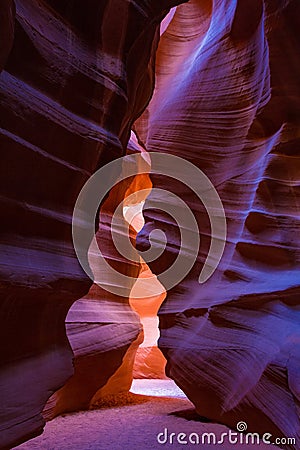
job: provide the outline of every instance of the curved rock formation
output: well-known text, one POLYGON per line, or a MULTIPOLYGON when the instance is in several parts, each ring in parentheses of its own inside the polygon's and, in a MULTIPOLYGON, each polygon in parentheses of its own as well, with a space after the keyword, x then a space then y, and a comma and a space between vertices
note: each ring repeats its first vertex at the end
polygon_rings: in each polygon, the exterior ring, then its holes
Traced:
MULTIPOLYGON (((41 432, 44 423, 41 412, 47 400, 72 375, 72 352, 66 336, 64 320, 72 303, 87 293, 91 283, 80 267, 72 245, 71 220, 75 202, 84 183, 97 168, 125 153, 132 121, 138 117, 148 102, 153 88, 154 57, 159 35, 159 24, 169 8, 178 2, 170 0, 151 3, 144 1, 90 1, 88 7, 77 1, 47 0, 36 1, 30 0, 4 0, 0 7, 1 41, 0 64, 4 69, 0 75, 1 153, 2 214, 1 283, 1 408, 0 447, 5 448, 41 432)), ((124 346, 136 338, 136 333, 132 333, 132 338, 122 336, 124 346)), ((121 361, 120 356, 107 376, 111 375, 121 361)))
MULTIPOLYGON (((240 421, 246 421, 249 431, 299 438, 299 410, 300 321, 299 316, 299 138, 300 96, 299 29, 300 5, 298 0, 192 0, 174 10, 164 22, 155 65, 155 55, 159 39, 159 24, 177 0, 148 1, 144 0, 90 0, 87 7, 74 0, 2 0, 0 14, 0 113, 2 205, 0 371, 1 400, 0 448, 8 448, 41 432, 44 422, 41 411, 48 418, 65 411, 101 405, 105 398, 129 387, 134 355, 141 336, 138 318, 127 305, 131 286, 126 286, 129 295, 119 298, 92 284, 79 265, 72 243, 71 222, 75 202, 83 185, 97 169, 125 153, 133 122, 140 144, 149 151, 181 156, 203 171, 217 188, 226 212, 228 231, 224 255, 214 275, 202 286, 198 279, 210 245, 211 227, 204 207, 188 186, 164 176, 152 175, 152 187, 178 194, 193 212, 200 228, 201 244, 193 270, 169 292, 159 312, 161 336, 159 345, 167 359, 167 373, 189 397, 201 415, 233 427, 240 421), (139 119, 153 92, 155 68, 156 86, 151 103, 139 119)), ((148 236, 153 228, 162 228, 169 238, 165 252, 148 266, 157 275, 173 263, 180 249, 180 231, 172 219, 158 208, 144 213, 146 223, 137 240, 138 248, 149 248, 148 236)), ((141 264, 126 265, 114 252, 110 235, 112 212, 116 202, 138 189, 139 181, 113 189, 101 210, 97 239, 111 264, 123 273, 138 274, 141 264)), ((164 205, 165 200, 152 191, 147 204, 164 205)), ((185 250, 188 256, 194 249, 194 241, 185 250)), ((139 359, 147 364, 148 354, 139 359)), ((131 142, 129 152, 137 150, 131 142)), ((153 368, 142 368, 149 374, 153 368)))
POLYGON ((143 264, 139 277, 131 292, 130 305, 139 315, 143 326, 144 334, 144 339, 137 351, 133 368, 133 378, 142 378, 151 379, 155 378, 166 379, 165 370, 166 360, 157 346, 157 342, 159 337, 158 320, 157 314, 160 307, 165 298, 166 294, 156 295, 151 295, 151 291, 149 291, 149 285, 144 285, 144 280, 151 278, 151 283, 154 293, 156 289, 155 284, 160 282, 153 280, 153 275, 146 264, 143 264), (144 298, 139 298, 140 293, 144 294, 144 298))
MULTIPOLYGON (((151 186, 149 176, 145 174, 126 179, 117 183, 101 207, 99 226, 96 236, 98 246, 107 262, 118 272, 130 277, 128 285, 122 288, 128 292, 127 297, 111 293, 94 282, 87 295, 73 304, 66 317, 66 327, 67 335, 74 353, 74 374, 61 389, 52 396, 47 404, 43 414, 46 419, 50 419, 61 413, 74 411, 89 408, 109 400, 114 396, 129 391, 132 381, 133 366, 136 352, 139 344, 143 341, 143 333, 138 314, 132 310, 129 304, 129 295, 141 269, 141 263, 132 261, 119 254, 112 242, 111 230, 113 229, 112 220, 114 215, 114 227, 119 235, 125 223, 124 208, 116 208, 123 202, 128 206, 134 206, 136 200, 142 200, 142 196, 136 194, 141 188, 145 189, 151 186)), ((104 276, 105 268, 90 248, 89 259, 96 281, 107 279, 111 284, 113 280, 110 274, 104 276)), ((128 154, 140 151, 138 144, 130 140, 128 148, 128 154)), ((135 230, 130 224, 129 231, 134 253, 134 245, 136 234, 135 230)), ((122 172, 119 177, 124 178, 122 172)))
MULTIPOLYGON (((192 210, 199 224, 201 244, 195 266, 179 285, 170 290, 159 312, 161 336, 159 345, 167 359, 167 373, 189 397, 201 415, 233 427, 242 420, 248 423, 248 430, 299 439, 299 364, 300 360, 299 273, 299 162, 300 63, 298 58, 300 5, 298 1, 194 0, 178 7, 174 17, 159 44, 156 68, 157 81, 153 99, 145 112, 135 125, 136 132, 148 151, 167 153, 185 158, 205 173, 216 187, 225 208, 228 230, 224 255, 214 275, 203 286, 197 282, 210 245, 210 224, 204 208, 189 188, 176 180, 152 174, 153 187, 177 193, 192 210)), ((148 265, 156 276, 172 264, 180 249, 180 237, 178 229, 166 213, 157 209, 165 206, 165 199, 150 195, 146 201, 157 205, 155 211, 144 211, 146 225, 138 237, 138 246, 142 251, 149 246, 147 237, 153 228, 163 229, 168 234, 168 244, 163 256, 148 265)), ((189 250, 194 250, 192 241, 189 250)))

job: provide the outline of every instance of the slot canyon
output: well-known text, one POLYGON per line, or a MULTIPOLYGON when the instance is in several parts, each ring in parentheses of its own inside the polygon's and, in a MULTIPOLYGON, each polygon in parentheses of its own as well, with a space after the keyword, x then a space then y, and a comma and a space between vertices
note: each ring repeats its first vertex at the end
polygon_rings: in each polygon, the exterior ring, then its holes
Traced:
MULTIPOLYGON (((173 432, 196 434, 237 430, 241 440, 235 448, 247 448, 241 438, 248 433, 258 434, 260 448, 272 443, 279 448, 300 450, 300 203, 300 0, 61 0, 2 0, 0 7, 0 68, 1 204, 0 449, 145 449, 162 447, 156 436, 167 427, 173 432), (82 194, 94 179, 94 195, 82 194), (86 423, 91 423, 100 435, 93 436, 86 423), (126 439, 122 442, 121 429, 128 429, 126 439), (85 441, 72 440, 80 431, 85 441), (70 432, 63 445, 59 436, 70 432), (93 202, 96 214, 87 210, 93 202), (76 235, 82 236, 78 250, 76 235), (155 385, 161 393, 155 398, 155 385), (46 430, 52 430, 50 442, 46 430)), ((168 448, 183 448, 181 439, 165 443, 168 448)), ((195 448, 192 439, 183 446, 195 448)), ((226 450, 232 445, 221 443, 226 450)))

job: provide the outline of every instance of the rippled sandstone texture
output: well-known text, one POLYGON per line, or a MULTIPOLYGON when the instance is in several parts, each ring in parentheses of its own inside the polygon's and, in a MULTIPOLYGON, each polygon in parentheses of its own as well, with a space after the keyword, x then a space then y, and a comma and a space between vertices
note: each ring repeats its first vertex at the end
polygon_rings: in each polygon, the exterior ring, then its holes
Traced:
MULTIPOLYGON (((1 39, 0 63, 2 70, 0 77, 1 153, 1 218, 2 232, 1 255, 1 356, 1 404, 0 447, 5 448, 41 432, 44 422, 41 412, 47 400, 73 374, 72 359, 73 354, 66 336, 64 320, 73 301, 85 297, 92 283, 81 269, 72 246, 71 221, 74 205, 81 188, 93 172, 107 162, 125 153, 132 123, 144 109, 152 92, 155 51, 159 34, 159 24, 166 13, 176 2, 167 0, 159 2, 110 0, 81 2, 58 0, 15 0, 3 0, 0 11, 1 39)), ((119 352, 114 364, 103 373, 103 362, 97 388, 106 382, 121 364, 125 348, 135 340, 140 328, 136 320, 132 325, 131 337, 123 333, 117 345, 119 352)), ((106 332, 97 334, 97 339, 106 340, 106 332)), ((76 325, 66 324, 71 336, 76 325)), ((80 309, 80 303, 74 308, 80 309)))
MULTIPOLYGON (((128 178, 116 184, 101 207, 100 213, 99 228, 96 235, 97 244, 105 259, 117 272, 130 277, 127 284, 122 286, 125 296, 118 295, 103 288, 106 282, 110 285, 118 282, 98 258, 97 249, 91 248, 89 252, 89 261, 96 280, 100 280, 101 285, 94 283, 85 297, 75 302, 68 312, 66 319, 66 329, 68 338, 74 353, 74 374, 61 389, 54 393, 47 403, 42 415, 48 420, 62 413, 92 408, 98 405, 109 404, 113 401, 117 401, 119 395, 128 392, 132 383, 133 367, 137 349, 143 340, 143 329, 140 323, 138 314, 132 310, 129 304, 129 299, 132 288, 141 270, 141 262, 128 261, 129 254, 122 256, 112 244, 111 230, 114 228, 123 238, 121 231, 125 223, 123 208, 116 209, 123 200, 127 206, 136 206, 136 201, 143 200, 144 196, 136 193, 141 189, 147 189, 151 184, 148 174, 143 174, 128 178), (112 227, 112 220, 113 216, 115 221, 112 227)), ((128 156, 141 151, 137 142, 130 139, 127 150, 128 156)), ((132 252, 136 253, 134 247, 136 232, 133 227, 129 226, 130 239, 133 245, 132 252)), ((125 162, 119 178, 124 176, 126 169, 125 162)))
MULTIPOLYGON (((149 151, 160 151, 183 157, 204 171, 217 189, 225 208, 228 230, 225 252, 218 269, 207 283, 199 286, 198 277, 209 249, 210 227, 205 210, 188 188, 175 180, 156 175, 152 177, 153 186, 178 194, 191 208, 198 220, 201 237, 201 246, 195 267, 181 283, 170 291, 159 312, 161 336, 159 346, 167 359, 167 373, 191 399, 202 416, 235 427, 240 420, 247 422, 249 431, 297 438, 299 444, 300 357, 299 270, 299 167, 300 71, 299 50, 300 5, 298 1, 222 0, 192 1, 177 8, 174 18, 159 44, 156 67, 156 88, 150 105, 135 126, 140 139, 149 151)), ((169 216, 157 210, 144 212, 146 224, 137 241, 141 251, 148 246, 147 237, 153 228, 163 229, 168 234, 168 244, 163 256, 148 265, 157 276, 171 263, 181 247, 177 228, 169 216)), ((159 198, 150 196, 147 201, 159 202, 159 198)))

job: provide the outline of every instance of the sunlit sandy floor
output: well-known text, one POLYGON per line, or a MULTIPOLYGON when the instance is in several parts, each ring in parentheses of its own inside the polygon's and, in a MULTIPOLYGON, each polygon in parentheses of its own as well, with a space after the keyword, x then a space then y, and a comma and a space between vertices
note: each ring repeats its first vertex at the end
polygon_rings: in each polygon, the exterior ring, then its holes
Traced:
POLYGON ((150 379, 152 380, 146 379, 134 379, 130 391, 131 392, 137 394, 149 396, 161 397, 178 398, 182 398, 186 399, 187 398, 183 391, 176 385, 174 381, 170 380, 150 379))
POLYGON ((203 444, 179 444, 175 441, 179 433, 185 433, 189 438, 192 433, 197 433, 200 437, 204 433, 215 433, 216 439, 220 439, 221 434, 230 431, 224 426, 211 423, 207 423, 196 420, 192 405, 176 385, 170 380, 135 380, 131 391, 144 395, 129 394, 130 403, 124 406, 113 407, 75 413, 58 417, 47 424, 42 435, 16 448, 21 449, 56 450, 131 450, 174 449, 191 449, 212 450, 214 447, 227 450, 242 449, 270 449, 269 445, 246 445, 225 443, 213 445, 203 444), (167 444, 158 443, 157 438, 159 432, 162 443, 167 439, 167 444), (176 437, 170 438, 170 433, 176 433, 176 437), (173 438, 173 444, 169 442, 173 438))

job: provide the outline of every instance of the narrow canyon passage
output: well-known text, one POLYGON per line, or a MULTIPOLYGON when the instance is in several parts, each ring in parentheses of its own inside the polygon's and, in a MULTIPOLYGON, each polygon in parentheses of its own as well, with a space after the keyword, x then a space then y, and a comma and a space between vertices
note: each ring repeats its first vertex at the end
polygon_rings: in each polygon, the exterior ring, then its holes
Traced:
MULTIPOLYGON (((158 311, 166 296, 165 290, 161 284, 153 274, 150 269, 141 257, 141 269, 139 276, 130 293, 129 303, 131 307, 139 316, 143 329, 143 340, 137 350, 133 367, 133 378, 136 379, 148 378, 153 379, 162 379, 166 378, 165 371, 166 360, 158 347, 159 331, 159 326, 158 311), (154 294, 159 290, 163 292, 159 295, 154 294), (147 283, 150 279, 151 283, 147 283)), ((125 219, 135 230, 138 234, 142 230, 144 223, 143 213, 144 201, 131 206, 124 207, 123 211, 125 219)), ((150 194, 150 187, 148 186, 150 194)))
MULTIPOLYGON (((39 0, 2 0, 0 7, 0 137, 1 154, 0 379, 0 449, 23 448, 52 450, 194 448, 202 435, 206 438, 198 444, 206 450, 215 444, 227 450, 250 447, 242 441, 248 433, 279 440, 283 450, 300 450, 300 189, 300 0, 39 0), (221 436, 235 432, 238 442, 230 443, 221 436)), ((269 445, 253 443, 252 448, 269 445)))
MULTIPOLYGON (((194 448, 200 446, 205 450, 211 449, 214 442, 226 450, 249 450, 249 443, 245 443, 245 435, 236 433, 232 441, 228 442, 225 436, 231 431, 225 426, 201 419, 197 414, 193 404, 171 379, 167 378, 164 371, 166 361, 157 345, 159 333, 157 312, 165 298, 165 293, 158 297, 152 296, 147 283, 146 292, 143 280, 153 276, 147 265, 143 262, 143 268, 131 292, 130 307, 138 313, 143 326, 143 336, 142 341, 136 351, 133 365, 128 370, 132 369, 133 380, 129 392, 121 392, 95 404, 92 410, 63 414, 47 422, 42 435, 16 447, 20 449, 36 450, 104 450, 108 449, 119 450, 129 449, 133 450, 170 448, 194 448), (184 433, 184 438, 177 436, 184 433), (147 298, 141 297, 142 292, 147 298)), ((137 232, 141 229, 144 223, 142 212, 143 203, 124 207, 124 216, 137 232)), ((266 450, 269 445, 255 442, 250 448, 266 450)), ((155 285, 158 281, 153 279, 153 292, 158 291, 155 285)), ((115 383, 109 386, 117 391, 115 383)), ((105 393, 102 389, 100 397, 105 393)), ((94 364, 91 370, 96 370, 94 364)))

